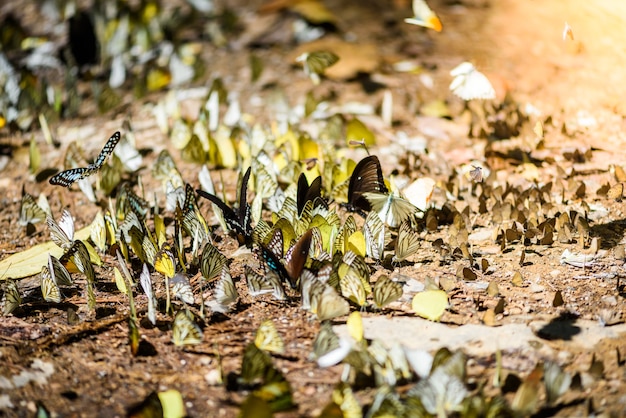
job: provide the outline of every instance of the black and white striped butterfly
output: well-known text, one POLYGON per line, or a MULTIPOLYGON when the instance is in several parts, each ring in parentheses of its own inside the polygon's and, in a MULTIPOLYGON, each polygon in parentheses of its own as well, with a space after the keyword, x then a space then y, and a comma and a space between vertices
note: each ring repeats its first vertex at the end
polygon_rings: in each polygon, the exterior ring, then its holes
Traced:
POLYGON ((115 147, 120 140, 121 136, 119 131, 113 134, 109 139, 95 161, 86 167, 81 167, 65 170, 51 177, 49 181, 51 185, 59 185, 65 187, 70 187, 75 182, 91 175, 100 170, 106 159, 113 151, 115 147))
POLYGON ((228 228, 236 235, 240 245, 245 244, 250 247, 252 243, 251 208, 247 201, 247 191, 248 183, 251 172, 250 166, 242 178, 239 196, 239 207, 236 211, 225 203, 218 197, 212 194, 199 189, 196 190, 198 195, 209 200, 216 205, 221 211, 228 228))

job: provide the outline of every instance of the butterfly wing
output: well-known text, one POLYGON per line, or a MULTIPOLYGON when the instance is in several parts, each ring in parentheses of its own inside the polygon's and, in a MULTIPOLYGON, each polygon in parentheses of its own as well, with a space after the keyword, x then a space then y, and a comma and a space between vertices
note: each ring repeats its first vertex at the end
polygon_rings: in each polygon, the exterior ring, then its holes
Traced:
POLYGON ((469 62, 464 62, 452 70, 450 73, 454 78, 450 86, 450 90, 456 95, 464 100, 483 99, 495 99, 495 90, 485 75, 480 72, 469 62))
POLYGON ((380 309, 392 302, 397 300, 403 295, 402 287, 399 283, 395 282, 390 279, 385 275, 380 276, 373 288, 373 295, 376 306, 380 309))
POLYGON ((4 290, 4 294, 2 300, 3 310, 3 314, 7 315, 11 313, 18 308, 22 301, 22 298, 19 289, 17 285, 17 281, 13 280, 7 280, 5 284, 4 290))
POLYGON ((432 11, 428 5, 425 0, 413 0, 412 5, 414 16, 411 18, 406 18, 404 22, 417 25, 432 29, 438 32, 442 31, 442 25, 437 15, 432 11))
POLYGON ((150 273, 146 264, 144 264, 142 271, 140 275, 140 283, 148 299, 148 318, 153 325, 156 325, 156 299, 153 292, 152 283, 150 273))
POLYGON ((64 209, 60 219, 57 223, 52 217, 47 217, 47 222, 50 232, 50 237, 58 246, 64 249, 68 249, 72 246, 74 235, 74 222, 70 212, 66 209, 64 209))
POLYGON ((49 179, 49 183, 53 185, 59 185, 65 187, 70 187, 73 183, 90 175, 94 173, 94 169, 90 167, 80 167, 63 171, 55 175, 49 179))
POLYGON ((355 211, 359 209, 366 211, 371 209, 369 202, 363 197, 363 193, 374 192, 385 194, 389 191, 384 183, 384 179, 382 173, 382 169, 378 158, 374 155, 370 155, 361 160, 356 166, 350 178, 348 193, 348 206, 349 210, 355 211))
POLYGON ((310 186, 307 181, 305 173, 301 173, 298 180, 297 193, 297 200, 298 216, 301 216, 303 210, 306 202, 311 201, 315 202, 315 198, 321 198, 322 177, 320 176, 314 179, 310 186))
POLYGON ((20 214, 18 222, 21 226, 26 226, 29 224, 35 224, 45 220, 47 216, 45 211, 35 202, 33 196, 25 192, 23 187, 22 192, 22 196, 20 208, 20 214))
POLYGON ((177 346, 189 345, 202 343, 203 333, 199 326, 193 321, 185 310, 181 310, 176 315, 172 325, 172 342, 177 346))
POLYGON ((102 166, 109 155, 111 155, 116 146, 120 140, 121 136, 119 130, 111 136, 105 144, 99 155, 94 163, 89 166, 95 170, 99 170, 102 166))
POLYGON ((294 290, 297 286, 297 282, 306 262, 308 256, 313 235, 312 230, 308 229, 290 249, 285 257, 286 263, 286 269, 290 279, 290 284, 294 290))
POLYGON ((61 293, 59 288, 57 284, 53 279, 50 271, 48 266, 43 266, 41 273, 41 289, 42 295, 45 301, 49 302, 60 303, 61 301, 61 293))
POLYGON ((400 262, 415 253, 419 247, 419 236, 411 227, 409 222, 405 220, 400 226, 396 244, 394 260, 400 262))

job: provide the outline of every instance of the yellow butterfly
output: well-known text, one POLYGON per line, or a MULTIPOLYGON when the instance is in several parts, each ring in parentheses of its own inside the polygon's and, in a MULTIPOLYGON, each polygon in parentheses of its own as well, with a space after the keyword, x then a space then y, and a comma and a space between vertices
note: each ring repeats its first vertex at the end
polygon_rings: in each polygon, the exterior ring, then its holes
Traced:
POLYGON ((412 310, 418 315, 432 321, 438 321, 446 310, 448 306, 448 297, 445 291, 441 290, 428 290, 416 294, 412 301, 412 310))
POLYGON ((155 257, 154 266, 155 270, 162 274, 168 278, 173 278, 176 272, 176 263, 174 255, 171 249, 171 247, 168 243, 164 243, 161 248, 161 250, 157 252, 155 257))
POLYGON ((267 320, 263 321, 257 330, 254 343, 259 349, 266 351, 280 354, 284 353, 284 343, 277 330, 272 320, 267 320))
POLYGON ((175 317, 172 326, 172 341, 176 346, 193 345, 202 343, 203 337, 203 333, 199 326, 193 321, 192 314, 186 310, 180 310, 175 317))

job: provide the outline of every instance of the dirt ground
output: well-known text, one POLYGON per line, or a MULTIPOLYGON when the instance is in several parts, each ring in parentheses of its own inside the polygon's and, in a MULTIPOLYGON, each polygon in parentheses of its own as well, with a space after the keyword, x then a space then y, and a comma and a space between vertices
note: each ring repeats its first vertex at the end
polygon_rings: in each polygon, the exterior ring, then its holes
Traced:
MULTIPOLYGON (((440 222, 440 227, 422 232, 422 245, 409 264, 386 268, 372 262, 373 277, 384 275, 421 282, 454 283, 448 290, 450 305, 440 321, 450 328, 486 323, 485 314, 503 297, 507 306, 490 325, 525 324, 538 320, 575 326, 577 321, 590 321, 597 330, 618 329, 616 338, 599 338, 593 347, 575 345, 557 331, 555 336, 536 331, 537 340, 551 351, 503 352, 505 369, 524 379, 540 361, 554 360, 570 373, 582 376, 583 383, 570 390, 556 406, 543 407, 535 416, 626 416, 626 349, 624 269, 624 203, 606 196, 607 187, 626 180, 618 175, 626 154, 625 106, 626 88, 626 5, 619 1, 433 0, 429 3, 444 24, 441 34, 403 23, 411 8, 402 2, 329 0, 324 2, 338 19, 339 34, 375 50, 375 67, 355 77, 329 74, 313 92, 337 107, 359 102, 377 110, 361 118, 378 139, 370 153, 378 155, 386 178, 395 171, 414 179, 427 175, 437 182, 431 203, 440 208, 447 203, 461 212, 469 206, 468 245, 475 264, 458 254, 445 255, 433 244, 438 239, 451 243, 451 222, 440 222), (526 245, 516 238, 502 246, 498 237, 503 208, 480 209, 480 185, 473 187, 461 170, 477 163, 493 172, 490 182, 511 184, 513 197, 553 182, 548 213, 586 214, 589 229, 572 228, 572 238, 526 245), (485 111, 475 103, 469 103, 475 118, 449 90, 451 68, 468 60, 489 77, 498 95, 496 102, 509 101, 496 112, 485 111), (592 238, 598 238, 600 256, 593 265, 583 269, 560 263, 564 250, 592 254, 592 238), (489 269, 476 269, 479 283, 498 283, 500 297, 491 296, 459 273, 459 268, 478 265, 488 259, 489 269), (377 114, 386 90, 393 96, 393 125, 387 126, 377 114), (477 120, 479 126, 504 126, 504 139, 483 138, 469 125, 477 120), (420 74, 393 71, 393 63, 406 60, 420 65, 420 74), (604 311, 620 317, 613 326, 602 327, 597 317, 604 311), (544 123, 545 138, 539 147, 533 128, 538 120, 544 123), (564 22, 572 26, 574 39, 562 40, 564 22), (418 156, 406 150, 421 143, 428 151, 418 156), (445 111, 431 112, 436 100, 446 102, 445 111), (399 140, 401 132, 415 143, 407 145, 399 140), (521 285, 513 283, 515 271, 523 277, 521 285), (558 290, 565 304, 552 303, 558 290)), ((244 280, 237 281, 240 300, 235 311, 205 318, 203 343, 182 350, 171 343, 171 317, 160 311, 156 327, 142 319, 140 333, 151 348, 145 355, 132 357, 128 345, 128 301, 115 289, 113 268, 118 262, 112 254, 102 254, 103 266, 97 268, 97 316, 89 314, 82 290, 71 293, 60 305, 41 301, 38 275, 22 279, 18 286, 25 296, 21 310, 0 320, 0 380, 31 370, 35 358, 53 365, 55 371, 41 382, 0 389, 13 406, 0 408, 0 416, 32 416, 39 401, 56 417, 122 416, 152 392, 175 389, 182 393, 188 416, 236 416, 248 393, 208 383, 221 358, 225 378, 240 371, 242 352, 263 320, 272 318, 285 343, 286 353, 272 358, 291 385, 295 407, 276 416, 319 416, 343 373, 341 364, 323 369, 307 359, 320 324, 300 308, 299 298, 280 302, 266 296, 250 297, 244 280), (78 312, 78 323, 68 322, 68 307, 78 312)), ((86 155, 96 155, 105 139, 130 118, 139 148, 145 153, 141 175, 146 197, 161 188, 150 169, 162 149, 170 150, 184 179, 197 188, 199 166, 184 161, 158 127, 150 108, 167 94, 155 93, 136 101, 128 91, 119 109, 100 116, 94 104, 85 99, 79 118, 59 122, 51 126, 61 147, 47 146, 39 129, 24 133, 0 131, 0 143, 12 156, 0 173, 0 260, 50 239, 44 221, 30 236, 18 223, 22 184, 32 195, 46 194, 54 214, 69 206, 78 230, 90 224, 100 206, 88 201, 80 191, 51 186, 46 179, 28 173, 28 147, 32 134, 39 141, 45 167, 60 167, 68 142, 80 140, 86 155)), ((204 81, 193 85, 207 87, 213 79, 220 76, 229 92, 237 93, 243 113, 262 124, 276 123, 272 107, 267 105, 275 91, 283 91, 293 107, 314 87, 294 61, 298 47, 286 42, 253 48, 253 42, 279 32, 288 18, 276 12, 259 13, 262 2, 236 2, 241 28, 223 48, 204 42, 200 53, 208 70, 204 81), (251 83, 249 62, 251 51, 266 64, 260 79, 251 83)), ((476 387, 494 380, 495 353, 472 356, 468 376, 476 387)), ((213 181, 234 201, 238 170, 210 168, 213 181)), ((362 312, 363 317, 410 317, 423 322, 412 313, 409 295, 382 312, 362 312)), ((217 248, 229 258, 237 250, 237 242, 216 226, 217 248)), ((231 265, 233 279, 241 277, 246 258, 236 258, 231 265)), ((372 402, 372 388, 356 391, 362 406, 372 402)), ((181 103, 183 111, 193 115, 200 103, 192 98, 181 103)), ((366 155, 362 148, 349 147, 344 154, 358 161, 366 155)), ((209 224, 218 225, 206 200, 200 206, 209 224)), ((135 298, 143 318, 147 300, 140 290, 135 298)), ((529 218, 534 208, 515 201, 517 210, 529 218)), ((160 280, 155 291, 161 303, 165 293, 160 280)), ((345 324, 345 316, 334 320, 335 325, 345 324)), ((1 12, 12 10, 10 1, 1 12)), ((514 393, 505 394, 510 403, 514 393)))

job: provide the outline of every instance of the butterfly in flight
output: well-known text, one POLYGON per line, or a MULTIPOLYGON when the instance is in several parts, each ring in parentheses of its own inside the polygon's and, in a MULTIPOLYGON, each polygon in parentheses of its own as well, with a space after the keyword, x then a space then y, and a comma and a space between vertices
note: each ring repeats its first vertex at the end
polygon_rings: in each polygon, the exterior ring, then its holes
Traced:
POLYGON ((355 212, 371 210, 370 202, 365 198, 364 193, 376 193, 387 194, 388 190, 385 184, 379 159, 374 155, 369 155, 361 160, 354 169, 349 181, 348 196, 348 201, 347 205, 348 210, 355 212))
POLYGON ((75 182, 91 175, 99 171, 109 155, 111 155, 115 147, 120 140, 121 136, 120 132, 118 131, 111 136, 98 156, 94 163, 90 164, 86 167, 81 167, 65 170, 51 177, 49 181, 51 185, 59 185, 65 187, 70 187, 75 182))
POLYGON ((249 167, 242 179, 241 187, 239 197, 239 206, 236 211, 225 203, 219 198, 212 194, 199 189, 196 190, 198 195, 209 200, 216 205, 222 212, 225 221, 229 229, 235 233, 240 245, 245 244, 249 247, 252 243, 251 208, 247 200, 247 191, 248 183, 251 172, 251 167, 249 167))

